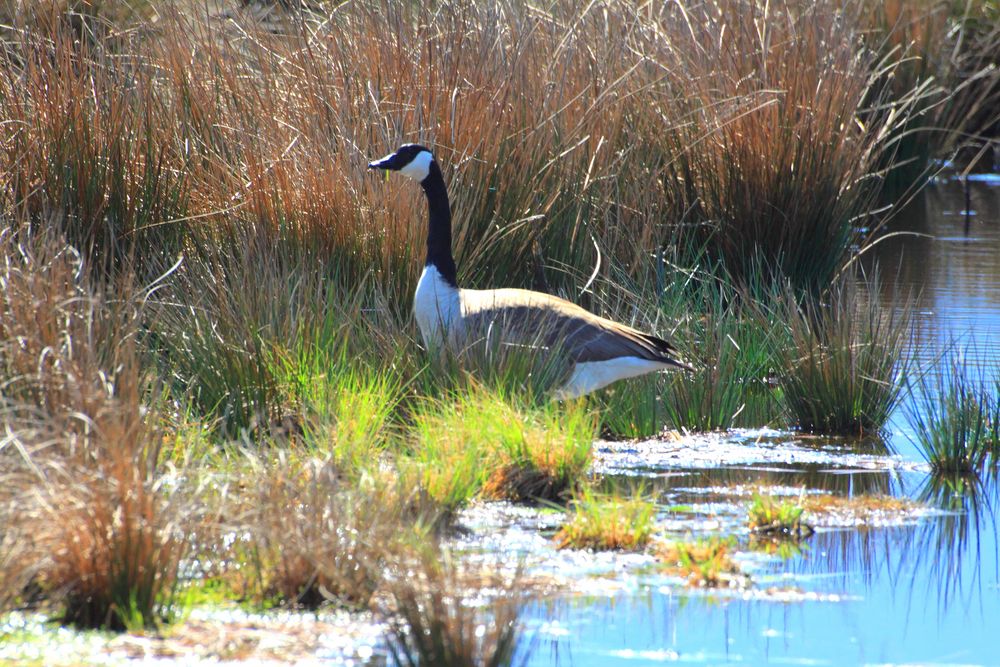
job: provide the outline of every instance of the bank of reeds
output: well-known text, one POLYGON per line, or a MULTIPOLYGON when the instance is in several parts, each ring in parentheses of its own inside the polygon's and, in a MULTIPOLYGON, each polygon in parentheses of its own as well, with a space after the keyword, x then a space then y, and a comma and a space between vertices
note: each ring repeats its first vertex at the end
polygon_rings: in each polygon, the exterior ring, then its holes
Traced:
MULTIPOLYGON (((689 310, 686 318, 680 323, 676 335, 684 341, 684 349, 692 350, 689 361, 696 369, 690 373, 675 373, 671 379, 664 403, 667 424, 672 428, 695 431, 710 431, 745 426, 774 425, 781 419, 781 404, 772 382, 779 362, 777 352, 787 344, 784 325, 779 316, 762 316, 757 301, 749 291, 704 273, 694 288, 677 300, 687 302, 689 310)), ((783 297, 765 293, 769 298, 765 308, 781 309, 783 297)))
MULTIPOLYGON (((890 142, 892 148, 884 160, 889 188, 896 193, 923 182, 936 168, 932 161, 937 158, 957 159, 959 167, 983 171, 991 171, 1000 118, 996 110, 1000 97, 1000 73, 997 69, 1000 40, 1000 8, 992 2, 946 3, 893 1, 861 4, 857 16, 867 44, 886 61, 878 85, 894 101, 909 100, 910 111, 890 142)), ((889 111, 883 108, 874 110, 875 114, 889 111)))
POLYGON ((411 138, 433 144, 451 185, 461 277, 468 283, 573 289, 594 265, 639 268, 680 223, 739 279, 757 259, 802 286, 822 285, 845 261, 858 235, 848 221, 863 212, 877 188, 866 176, 879 145, 880 127, 864 132, 853 121, 868 80, 869 61, 859 52, 845 14, 822 3, 802 12, 791 4, 774 5, 766 16, 752 3, 730 1, 717 8, 694 6, 695 20, 674 4, 652 14, 619 5, 602 12, 561 2, 545 15, 512 1, 499 8, 445 4, 433 16, 418 6, 370 2, 332 12, 324 32, 298 39, 198 22, 191 16, 167 12, 127 56, 79 43, 57 23, 26 32, 15 49, 1 105, 19 129, 6 159, 12 177, 5 199, 35 218, 51 207, 72 206, 74 238, 114 258, 133 247, 141 262, 160 265, 190 233, 233 224, 270 229, 278 239, 312 248, 318 266, 333 260, 350 280, 372 271, 394 303, 408 295, 418 273, 421 235, 419 195, 393 184, 385 186, 364 173, 365 160, 411 138), (770 28, 764 43, 750 27, 759 21, 770 28), (379 83, 368 93, 356 87, 365 80, 379 83), (385 49, 385 34, 395 35, 397 48, 385 49), (96 90, 93 96, 70 95, 83 87, 96 90), (468 57, 449 56, 459 46, 468 57))
POLYGON ((856 46, 860 35, 848 12, 827 4, 770 3, 763 5, 737 0, 698 6, 689 38, 674 45, 686 101, 670 108, 672 118, 685 120, 679 131, 661 133, 664 154, 673 157, 663 165, 663 186, 670 205, 670 214, 738 283, 749 285, 787 279, 798 289, 816 294, 823 290, 865 240, 857 221, 871 209, 880 186, 874 175, 885 139, 899 120, 886 117, 864 128, 857 123, 859 110, 871 103, 874 63, 871 55, 856 46), (713 38, 725 32, 726 39, 713 38))

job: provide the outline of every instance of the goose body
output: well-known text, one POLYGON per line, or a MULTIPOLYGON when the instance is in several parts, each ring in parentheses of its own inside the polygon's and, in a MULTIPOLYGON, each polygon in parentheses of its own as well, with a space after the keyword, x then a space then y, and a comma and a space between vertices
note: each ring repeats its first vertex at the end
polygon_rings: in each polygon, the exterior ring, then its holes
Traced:
POLYGON ((572 367, 568 380, 555 394, 560 400, 584 395, 619 380, 669 368, 691 369, 667 341, 614 321, 600 317, 571 302, 545 293, 511 288, 485 290, 463 289, 457 286, 455 265, 451 250, 451 215, 443 176, 430 151, 416 144, 406 144, 389 156, 369 163, 369 168, 397 171, 421 184, 427 196, 429 212, 427 260, 415 292, 414 314, 425 345, 433 349, 443 345, 460 350, 468 341, 497 334, 504 343, 537 345, 560 350, 572 367))

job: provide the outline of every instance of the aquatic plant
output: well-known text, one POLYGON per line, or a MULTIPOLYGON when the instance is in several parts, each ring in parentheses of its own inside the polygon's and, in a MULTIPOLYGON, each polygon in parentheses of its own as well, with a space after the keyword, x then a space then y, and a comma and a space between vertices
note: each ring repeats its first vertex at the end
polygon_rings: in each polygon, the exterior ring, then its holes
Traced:
POLYGON ((553 538, 560 549, 568 548, 602 550, 638 550, 648 544, 654 532, 656 505, 645 496, 642 488, 636 489, 629 498, 616 493, 603 494, 585 487, 569 506, 567 519, 553 538))
POLYGON ((788 311, 786 319, 790 334, 790 344, 779 348, 778 353, 782 360, 782 397, 793 425, 808 432, 857 436, 880 433, 898 402, 902 386, 898 379, 907 373, 908 361, 904 351, 911 333, 909 305, 882 307, 878 299, 878 279, 870 280, 864 295, 853 280, 843 279, 834 284, 821 301, 810 299, 799 305, 793 294, 787 294, 784 306, 788 311))
POLYGON ((733 537, 711 537, 688 541, 680 541, 657 544, 655 551, 657 558, 672 571, 685 578, 690 585, 702 587, 730 587, 747 585, 748 578, 743 575, 731 555, 736 543, 733 537))
POLYGON ((527 599, 517 574, 508 580, 497 574, 485 575, 464 570, 448 552, 437 554, 432 550, 417 554, 415 561, 406 564, 406 574, 388 582, 389 605, 382 613, 389 621, 389 651, 395 665, 417 665, 468 666, 488 665, 492 666, 513 665, 522 631, 518 616, 527 599), (484 605, 468 598, 481 589, 492 590, 491 597, 484 605))
POLYGON ((961 350, 954 344, 940 356, 936 368, 924 370, 907 378, 907 389, 911 398, 905 405, 905 413, 913 434, 913 439, 923 457, 937 474, 978 473, 992 456, 995 463, 1000 441, 1000 396, 995 385, 987 380, 982 369, 977 370, 963 361, 968 350, 961 350))
POLYGON ((802 520, 804 509, 801 503, 802 498, 797 502, 755 491, 752 497, 751 504, 748 510, 748 523, 752 533, 774 537, 786 537, 797 540, 810 536, 814 529, 802 520))

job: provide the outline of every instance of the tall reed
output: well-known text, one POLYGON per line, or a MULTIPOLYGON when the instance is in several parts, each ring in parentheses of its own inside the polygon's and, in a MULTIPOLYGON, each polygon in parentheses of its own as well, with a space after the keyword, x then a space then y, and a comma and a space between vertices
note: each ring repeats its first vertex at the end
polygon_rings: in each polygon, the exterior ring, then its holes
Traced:
POLYGON ((787 279, 799 290, 818 294, 842 270, 866 235, 857 221, 871 211, 879 191, 877 173, 884 142, 900 119, 887 116, 865 127, 858 125, 858 113, 869 104, 875 62, 857 43, 860 33, 847 10, 827 3, 802 4, 794 2, 760 3, 730 0, 685 8, 665 4, 662 40, 673 39, 665 73, 675 90, 684 90, 665 105, 663 122, 674 130, 655 134, 657 153, 667 158, 658 167, 669 216, 706 248, 709 259, 720 262, 740 284, 787 279))

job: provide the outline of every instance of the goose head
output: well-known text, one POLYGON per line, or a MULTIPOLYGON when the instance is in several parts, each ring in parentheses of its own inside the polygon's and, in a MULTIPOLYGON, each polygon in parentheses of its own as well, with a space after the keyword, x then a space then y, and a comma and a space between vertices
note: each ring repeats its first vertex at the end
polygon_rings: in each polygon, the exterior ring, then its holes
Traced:
POLYGON ((395 171, 418 182, 424 181, 430 173, 430 167, 434 160, 433 156, 429 149, 419 144, 404 144, 394 152, 380 159, 368 163, 368 168, 395 171))

